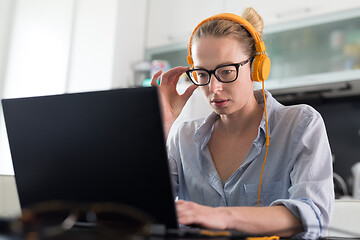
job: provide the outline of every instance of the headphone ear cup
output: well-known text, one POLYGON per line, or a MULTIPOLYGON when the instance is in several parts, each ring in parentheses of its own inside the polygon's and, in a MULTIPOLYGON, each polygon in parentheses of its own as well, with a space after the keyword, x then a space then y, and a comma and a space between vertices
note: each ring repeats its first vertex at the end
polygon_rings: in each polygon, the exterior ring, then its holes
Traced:
POLYGON ((264 54, 258 54, 260 55, 256 55, 253 60, 251 66, 251 77, 253 81, 261 82, 266 80, 270 74, 271 62, 268 56, 264 54))
POLYGON ((193 61, 191 55, 188 55, 187 58, 188 66, 189 64, 190 68, 193 66, 193 61))

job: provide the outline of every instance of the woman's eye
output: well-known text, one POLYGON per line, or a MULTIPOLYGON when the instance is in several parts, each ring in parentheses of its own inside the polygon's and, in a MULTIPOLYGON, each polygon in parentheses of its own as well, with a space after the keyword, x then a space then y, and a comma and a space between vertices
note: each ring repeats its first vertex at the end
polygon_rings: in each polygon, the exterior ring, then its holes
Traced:
POLYGON ((202 78, 206 77, 206 74, 205 73, 199 73, 196 75, 200 78, 202 78))
POLYGON ((222 74, 227 75, 232 73, 234 71, 230 70, 224 70, 223 69, 222 74))

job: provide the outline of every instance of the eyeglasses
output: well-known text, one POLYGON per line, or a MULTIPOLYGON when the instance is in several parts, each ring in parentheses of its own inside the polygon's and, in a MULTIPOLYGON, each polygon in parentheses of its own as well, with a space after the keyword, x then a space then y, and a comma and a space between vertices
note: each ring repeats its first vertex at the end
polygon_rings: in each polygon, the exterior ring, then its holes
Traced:
POLYGON ((211 76, 213 73, 217 80, 224 83, 229 83, 234 81, 237 79, 239 71, 239 67, 244 65, 251 61, 253 59, 251 58, 239 63, 229 64, 221 66, 218 67, 213 70, 199 69, 193 69, 186 71, 186 73, 190 79, 195 85, 200 86, 204 86, 210 83, 211 76))
POLYGON ((81 236, 87 235, 98 236, 97 238, 92 237, 91 239, 121 239, 131 239, 135 236, 150 236, 152 229, 153 219, 144 212, 130 206, 116 203, 95 203, 91 204, 81 203, 72 203, 55 201, 53 202, 46 202, 37 204, 28 209, 24 209, 22 213, 22 218, 9 222, 9 229, 11 233, 21 237, 21 239, 32 240, 46 239, 55 237, 57 239, 70 239, 75 238, 80 233, 72 230, 79 220, 80 216, 86 216, 85 222, 92 226, 92 231, 86 232, 82 230, 81 236))

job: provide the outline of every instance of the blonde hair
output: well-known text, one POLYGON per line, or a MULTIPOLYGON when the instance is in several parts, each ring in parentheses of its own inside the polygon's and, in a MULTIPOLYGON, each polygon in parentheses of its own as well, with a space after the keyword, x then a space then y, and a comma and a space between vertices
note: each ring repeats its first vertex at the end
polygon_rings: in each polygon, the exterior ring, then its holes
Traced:
MULTIPOLYGON (((223 37, 232 36, 240 42, 244 49, 244 53, 253 58, 256 54, 255 41, 252 36, 248 31, 248 30, 238 23, 230 20, 221 19, 219 20, 214 20, 207 22, 200 26, 194 34, 193 39, 195 41, 205 37, 211 36, 218 37, 223 37)), ((248 7, 243 11, 242 17, 250 23, 261 36, 263 31, 263 21, 261 17, 252 7, 248 7)))

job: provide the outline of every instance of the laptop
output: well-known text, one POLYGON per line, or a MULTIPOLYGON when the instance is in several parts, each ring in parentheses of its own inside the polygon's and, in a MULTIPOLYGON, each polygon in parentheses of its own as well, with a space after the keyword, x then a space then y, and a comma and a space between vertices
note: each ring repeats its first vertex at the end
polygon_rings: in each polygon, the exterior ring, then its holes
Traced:
POLYGON ((64 201, 94 203, 101 202, 113 202, 130 205, 152 216, 156 223, 175 230, 178 226, 173 194, 170 178, 158 97, 156 88, 148 87, 146 88, 129 88, 99 91, 2 100, 3 109, 19 198, 21 207, 24 208, 40 202, 58 200, 64 201))
MULTIPOLYGON (((2 104, 21 208, 25 208, 41 202, 56 201, 87 203, 111 202, 128 205, 141 211, 152 217, 154 235, 165 235, 185 237, 214 236, 239 237, 252 236, 243 232, 214 230, 185 226, 178 224, 168 162, 157 89, 153 87, 138 87, 109 90, 22 98, 3 99, 2 104)), ((94 226, 92 223, 88 224, 81 219, 76 226, 94 226)))

